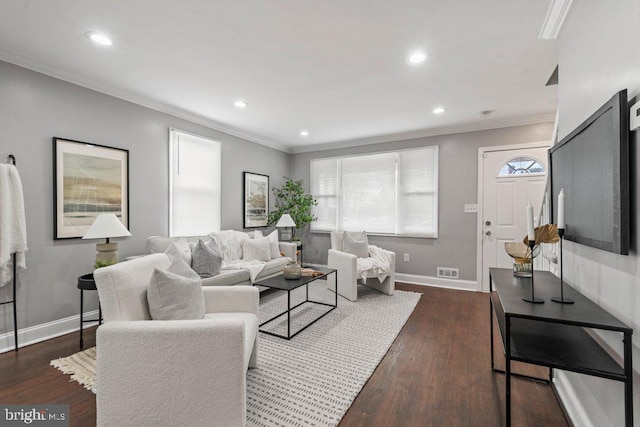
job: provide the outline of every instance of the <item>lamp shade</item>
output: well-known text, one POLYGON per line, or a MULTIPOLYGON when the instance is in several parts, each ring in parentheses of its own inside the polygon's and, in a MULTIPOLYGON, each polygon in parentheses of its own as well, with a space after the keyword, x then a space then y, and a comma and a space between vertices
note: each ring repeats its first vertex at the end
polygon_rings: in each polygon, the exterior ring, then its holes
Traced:
POLYGON ((292 218, 289 214, 283 214, 278 221, 276 225, 276 227, 296 227, 296 225, 292 218))
POLYGON ((102 214, 98 215, 89 229, 83 236, 82 239, 89 239, 110 238, 131 236, 131 234, 114 213, 110 213, 108 214, 102 214))

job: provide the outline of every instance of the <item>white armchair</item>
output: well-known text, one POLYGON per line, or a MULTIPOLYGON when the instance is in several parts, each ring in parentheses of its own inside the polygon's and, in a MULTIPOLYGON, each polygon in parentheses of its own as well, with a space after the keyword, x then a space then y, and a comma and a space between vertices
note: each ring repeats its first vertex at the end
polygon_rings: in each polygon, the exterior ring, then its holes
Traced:
POLYGON ((246 370, 257 366, 258 348, 258 318, 259 292, 257 288, 246 286, 229 286, 203 287, 206 314, 203 320, 185 320, 151 321, 146 296, 146 290, 154 268, 166 269, 171 263, 165 254, 153 254, 96 270, 94 274, 105 322, 97 331, 97 426, 246 425, 246 370))
MULTIPOLYGON (((331 248, 328 252, 328 267, 338 270, 337 279, 337 293, 351 301, 357 301, 358 294, 357 290, 358 280, 357 256, 343 251, 343 231, 335 231, 331 233, 331 248)), ((395 263, 396 253, 382 249, 382 251, 390 261, 390 272, 386 278, 381 283, 374 273, 370 271, 365 272, 366 279, 361 283, 389 295, 393 295, 395 288, 395 263)))

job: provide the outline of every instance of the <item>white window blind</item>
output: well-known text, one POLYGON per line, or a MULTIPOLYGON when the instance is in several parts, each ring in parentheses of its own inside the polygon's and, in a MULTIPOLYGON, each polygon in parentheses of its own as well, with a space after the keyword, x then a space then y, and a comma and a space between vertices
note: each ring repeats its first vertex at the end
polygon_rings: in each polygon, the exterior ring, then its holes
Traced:
POLYGON ((312 231, 352 230, 365 230, 370 233, 423 237, 437 237, 438 224, 437 203, 438 150, 436 146, 402 151, 326 159, 316 159, 311 161, 311 191, 318 204, 314 209, 314 215, 319 219, 311 224, 312 231))
POLYGON ((203 235, 220 230, 221 214, 221 144, 216 141, 171 129, 170 136, 170 221, 169 231, 170 236, 184 236, 203 235))

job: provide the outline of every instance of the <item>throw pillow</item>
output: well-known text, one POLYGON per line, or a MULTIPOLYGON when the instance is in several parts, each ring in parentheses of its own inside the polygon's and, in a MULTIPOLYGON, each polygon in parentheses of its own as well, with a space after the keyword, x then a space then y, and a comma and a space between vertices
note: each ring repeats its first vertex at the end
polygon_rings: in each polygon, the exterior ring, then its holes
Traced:
POLYGON ((176 320, 203 319, 205 312, 205 308, 201 282, 199 277, 182 259, 174 259, 166 270, 155 268, 147 290, 147 299, 152 320, 176 320))
POLYGON ((243 254, 243 261, 268 261, 271 259, 270 254, 270 244, 268 238, 262 238, 258 239, 244 240, 241 242, 243 254))
POLYGON ((191 265, 191 250, 188 243, 186 239, 180 238, 171 244, 164 252, 172 261, 178 258, 183 260, 187 265, 191 265))
POLYGON ((242 253, 241 242, 245 240, 249 240, 250 238, 248 234, 243 232, 232 230, 225 230, 223 231, 210 233, 209 236, 216 241, 216 243, 221 249, 225 262, 230 263, 242 259, 242 253))
POLYGON ((223 257, 216 244, 211 240, 206 243, 210 243, 206 245, 201 238, 198 243, 194 248, 192 254, 192 263, 191 268, 201 277, 211 277, 219 273, 222 266, 223 257))
POLYGON ((265 237, 264 236, 261 230, 255 230, 253 234, 253 239, 261 238, 265 237))
POLYGON ((361 232, 345 232, 343 238, 343 251, 354 255, 359 258, 368 258, 368 241, 365 230, 361 232))
POLYGON ((271 259, 278 258, 282 256, 280 252, 278 237, 278 230, 276 229, 266 237, 269 239, 270 245, 270 253, 271 259))

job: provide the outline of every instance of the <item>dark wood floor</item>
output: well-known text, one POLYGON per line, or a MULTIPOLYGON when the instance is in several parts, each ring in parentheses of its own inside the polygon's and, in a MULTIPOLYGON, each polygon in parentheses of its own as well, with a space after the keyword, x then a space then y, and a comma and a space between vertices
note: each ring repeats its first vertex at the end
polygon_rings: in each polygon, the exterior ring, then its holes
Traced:
MULTIPOLYGON (((422 298, 400 334, 341 422, 340 426, 495 426, 504 424, 504 375, 492 373, 490 367, 488 294, 399 284, 396 288, 423 293, 422 298)), ((78 351, 78 332, 0 355, 0 404, 70 404, 71 426, 95 426, 95 396, 49 365, 50 360, 70 355, 78 351)), ((522 379, 514 379, 512 384, 513 426, 569 426, 554 393, 550 386, 522 379)), ((546 371, 537 367, 518 366, 520 372, 545 377, 546 371)), ((95 345, 95 327, 85 331, 85 349, 95 345)), ((500 344, 496 343, 497 365, 504 365, 500 344)))

